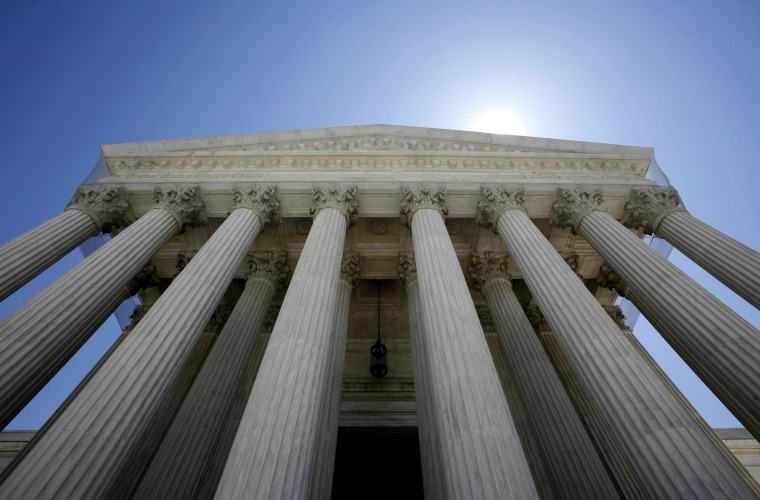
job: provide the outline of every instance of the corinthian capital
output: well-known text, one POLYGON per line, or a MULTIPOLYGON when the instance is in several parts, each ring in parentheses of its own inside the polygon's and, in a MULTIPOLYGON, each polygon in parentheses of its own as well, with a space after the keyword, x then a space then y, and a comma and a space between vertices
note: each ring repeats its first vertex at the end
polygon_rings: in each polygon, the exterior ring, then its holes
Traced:
POLYGON ((248 254, 248 260, 250 267, 250 271, 247 276, 247 279, 263 279, 272 283, 276 289, 282 289, 285 285, 288 274, 290 270, 286 252, 259 251, 248 254))
POLYGON ((626 297, 627 285, 618 274, 613 271, 611 267, 604 263, 600 268, 597 280, 597 285, 610 290, 614 290, 622 297, 626 297))
POLYGON ((612 306, 603 306, 604 309, 610 317, 616 324, 619 328, 624 330, 628 328, 625 323, 625 317, 620 307, 614 305, 612 306))
POLYGON ((353 252, 351 253, 345 253, 342 260, 340 271, 340 279, 348 284, 354 289, 358 284, 361 271, 360 266, 360 258, 358 252, 353 252))
POLYGON ((509 254, 505 252, 486 251, 482 255, 471 251, 467 275, 469 282, 474 289, 480 291, 490 280, 497 279, 504 279, 508 281, 512 278, 506 271, 510 260, 509 254))
POLYGON ((157 286, 161 283, 156 267, 151 263, 149 263, 131 279, 127 286, 128 286, 130 296, 136 295, 141 290, 157 286))
POLYGON ((577 231, 578 225, 585 215, 594 210, 603 210, 602 205, 604 201, 603 192, 599 189, 591 190, 581 187, 577 187, 572 189, 558 188, 558 193, 557 200, 553 203, 552 208, 553 214, 550 221, 552 225, 562 227, 570 226, 575 234, 577 231))
POLYGON ((500 186, 492 187, 483 185, 482 190, 481 197, 478 203, 476 222, 479 226, 486 228, 496 226, 498 220, 506 211, 516 209, 525 211, 524 205, 525 197, 525 193, 524 189, 514 189, 504 186, 500 186))
POLYGON ((399 263, 397 269, 397 274, 401 287, 405 289, 413 282, 417 279, 416 270, 416 264, 414 254, 413 252, 399 252, 399 263))
POLYGON ((313 195, 312 206, 310 209, 310 215, 315 216, 322 210, 326 208, 331 208, 336 209, 344 214, 350 226, 354 225, 358 219, 358 209, 357 186, 353 186, 343 187, 336 184, 326 186, 313 186, 313 195))
POLYGON ((75 209, 86 213, 94 222, 101 232, 109 232, 113 228, 126 225, 126 215, 130 208, 129 204, 125 199, 123 187, 109 187, 97 184, 92 186, 80 186, 73 197, 67 210, 75 209))
POLYGON ((417 189, 413 189, 408 186, 401 186, 400 209, 401 220, 402 224, 409 225, 415 212, 420 209, 430 209, 437 210, 443 216, 448 215, 448 210, 445 204, 446 192, 445 187, 441 186, 434 188, 426 185, 422 185, 417 189))
POLYGON ((279 223, 280 219, 278 214, 279 202, 276 197, 276 186, 272 185, 262 188, 256 184, 241 186, 236 185, 232 187, 233 198, 236 204, 235 209, 240 208, 245 208, 254 211, 259 217, 263 225, 269 225, 273 223, 279 223))
POLYGON ((172 214, 175 218, 179 228, 182 230, 186 227, 195 227, 203 225, 207 222, 205 211, 205 205, 200 198, 200 189, 198 185, 189 185, 187 186, 177 185, 175 186, 155 186, 154 189, 153 197, 158 207, 162 208, 172 214))
POLYGON ((538 307, 534 305, 525 308, 525 313, 535 332, 538 334, 551 331, 551 329, 548 323, 538 307))
POLYGON ((681 200, 676 190, 671 187, 664 188, 654 187, 644 187, 642 188, 633 188, 630 201, 625 206, 625 214, 621 222, 628 227, 636 229, 643 227, 646 234, 651 234, 656 231, 658 225, 663 218, 674 211, 684 211, 681 200))

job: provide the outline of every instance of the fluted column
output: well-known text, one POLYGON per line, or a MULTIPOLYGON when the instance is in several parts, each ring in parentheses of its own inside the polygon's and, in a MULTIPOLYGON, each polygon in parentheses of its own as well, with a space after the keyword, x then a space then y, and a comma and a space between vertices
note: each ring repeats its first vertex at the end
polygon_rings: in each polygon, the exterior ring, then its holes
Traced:
POLYGON ((709 496, 720 496, 734 498, 751 498, 755 496, 750 488, 729 464, 693 418, 681 407, 656 374, 638 354, 633 346, 619 335, 617 326, 529 218, 523 207, 524 192, 501 187, 493 188, 484 187, 479 216, 482 224, 495 224, 499 235, 504 241, 590 399, 591 403, 618 442, 619 448, 631 466, 646 494, 653 497, 674 498, 709 496))
POLYGON ((158 205, 71 270, 0 322, 0 427, 5 426, 54 375, 129 294, 128 283, 164 244, 185 225, 195 225, 206 221, 197 186, 178 187, 169 189, 155 187, 154 198, 158 205))
POLYGON ((444 224, 445 206, 445 189, 423 187, 416 191, 402 186, 401 210, 402 222, 411 225, 419 286, 420 304, 433 408, 444 473, 444 498, 537 498, 537 493, 474 306, 454 249, 444 224))
POLYGON ((345 362, 346 344, 350 298, 353 290, 358 284, 360 275, 360 260, 358 252, 344 254, 341 267, 337 308, 335 319, 334 333, 330 350, 330 379, 326 388, 325 405, 322 417, 323 419, 319 426, 320 432, 317 454, 317 460, 320 465, 315 482, 316 498, 331 498, 331 492, 338 434, 338 422, 342 389, 342 379, 345 362))
POLYGON ((332 379, 331 351, 339 293, 339 274, 347 226, 357 215, 356 187, 346 188, 331 185, 330 188, 314 187, 314 220, 284 300, 228 459, 216 496, 220 498, 304 498, 318 496, 319 465, 317 461, 321 433, 326 430, 319 427, 326 402, 327 389, 332 379))
POLYGON ((276 290, 282 287, 288 271, 286 253, 257 252, 248 256, 251 267, 245 288, 189 391, 135 493, 135 498, 197 498, 220 439, 257 341, 259 331, 276 290))
POLYGON ((80 186, 72 200, 72 204, 64 212, 0 246, 0 300, 4 299, 71 251, 88 238, 101 232, 108 232, 114 227, 125 225, 125 216, 130 207, 124 198, 123 187, 80 186))
POLYGON ((400 284, 406 291, 409 311, 409 327, 411 342, 416 409, 418 420, 418 436, 420 447, 421 462, 425 497, 430 500, 444 498, 445 492, 443 465, 438 437, 432 398, 428 359, 425 350, 425 330, 422 325, 422 314, 420 308, 419 286, 417 281, 416 266, 413 252, 400 252, 398 272, 400 284))
POLYGON ((646 234, 654 234, 666 240, 687 256, 754 306, 760 309, 760 253, 737 241, 696 218, 684 209, 676 190, 672 188, 644 187, 632 189, 631 200, 625 206, 626 214, 622 220, 623 224, 634 229, 643 228, 646 234))
POLYGON ((617 498, 617 492, 574 407, 511 287, 510 279, 506 272, 509 255, 502 253, 486 252, 482 255, 471 254, 469 270, 470 280, 475 289, 481 291, 487 302, 495 322, 498 335, 522 400, 532 422, 539 445, 556 493, 559 498, 617 498))
POLYGON ((249 187, 232 189, 237 206, 186 267, 72 402, 0 486, 0 498, 65 497, 104 497, 119 486, 113 483, 143 435, 171 388, 187 358, 253 241, 277 204, 273 187, 265 190, 249 187))
POLYGON ((754 436, 760 437, 760 332, 624 227, 602 208, 603 196, 601 190, 559 189, 558 200, 553 207, 555 214, 552 222, 557 225, 571 225, 577 233, 584 237, 626 283, 637 297, 637 306, 681 357, 754 436))

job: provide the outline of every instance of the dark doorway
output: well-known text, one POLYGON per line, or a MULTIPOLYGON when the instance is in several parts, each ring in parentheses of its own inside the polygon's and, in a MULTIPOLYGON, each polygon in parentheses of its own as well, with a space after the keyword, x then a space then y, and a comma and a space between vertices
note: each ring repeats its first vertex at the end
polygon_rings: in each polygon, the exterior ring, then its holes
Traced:
POLYGON ((416 429, 388 429, 347 428, 339 430, 333 482, 332 500, 353 499, 371 500, 390 499, 424 499, 418 436, 416 429))

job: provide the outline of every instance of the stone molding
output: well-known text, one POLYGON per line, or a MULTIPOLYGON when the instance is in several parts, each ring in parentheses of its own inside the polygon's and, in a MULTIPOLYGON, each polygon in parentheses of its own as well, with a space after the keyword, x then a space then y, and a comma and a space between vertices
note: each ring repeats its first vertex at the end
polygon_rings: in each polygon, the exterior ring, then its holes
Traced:
POLYGON ((180 232, 186 227, 195 227, 205 225, 207 221, 205 210, 205 205, 200 198, 200 187, 197 185, 177 185, 173 186, 154 186, 153 198, 156 203, 156 207, 163 209, 170 213, 176 220, 180 232))
POLYGON ((467 276, 469 284, 477 291, 481 291, 484 286, 490 281, 496 279, 503 279, 511 283, 511 276, 507 271, 510 260, 510 255, 506 252, 486 251, 481 254, 474 252, 470 253, 469 265, 467 271, 467 276))
POLYGON ((625 317, 620 307, 615 305, 611 306, 607 305, 603 307, 605 311, 621 330, 627 330, 628 328, 625 322, 625 317))
POLYGON ((313 194, 312 205, 310 209, 310 214, 314 217, 322 210, 326 208, 332 208, 341 212, 346 218, 350 227, 356 224, 358 220, 358 210, 357 185, 343 187, 337 184, 332 184, 327 186, 321 186, 317 185, 313 186, 313 194))
POLYGON ((127 286, 128 286, 130 296, 134 296, 141 290, 160 285, 160 278, 158 274, 157 269, 152 263, 149 263, 131 279, 127 286))
POLYGON ((280 223, 279 210, 280 204, 276 196, 276 185, 271 185, 261 188, 258 184, 242 185, 243 186, 234 185, 231 189, 236 206, 232 210, 243 208, 249 209, 255 212, 260 218, 262 225, 267 226, 280 223))
POLYGON ((479 226, 487 228, 495 227, 499 219, 506 211, 515 209, 527 211, 524 207, 525 195, 525 190, 522 188, 513 188, 506 186, 482 186, 481 196, 478 202, 476 222, 479 226))
POLYGON ((621 221, 625 226, 635 229, 643 228, 646 235, 655 233, 660 222, 671 213, 685 210, 682 206, 682 202, 676 190, 671 187, 662 188, 657 187, 632 188, 630 201, 624 206, 625 214, 621 221))
POLYGON ((361 272, 359 252, 352 252, 350 253, 344 253, 340 270, 340 279, 348 284, 352 289, 358 287, 361 272))
POLYGON ((603 288, 616 291, 619 296, 626 298, 628 286, 618 274, 607 264, 602 264, 599 270, 597 281, 597 285, 603 288))
POLYGON ((525 313, 535 332, 538 334, 545 332, 550 332, 551 329, 548 323, 538 307, 539 306, 533 305, 525 308, 525 313))
POLYGON ((417 280, 415 255, 413 251, 407 252, 399 252, 399 263, 397 269, 397 273, 400 285, 404 290, 412 283, 417 280))
POLYGON ((246 280, 257 279, 262 279, 270 282, 276 290, 280 290, 285 287, 290 269, 287 258, 287 252, 261 251, 257 251, 249 254, 247 258, 250 267, 250 271, 246 275, 246 280))
POLYGON ((448 213, 448 209, 445 202, 446 196, 446 189, 444 186, 432 187, 424 184, 415 189, 409 186, 401 186, 400 206, 401 224, 410 226, 412 218, 418 209, 432 209, 438 211, 444 218, 448 213))
POLYGON ((127 225, 127 214, 130 209, 130 204, 126 201, 123 186, 109 187, 96 184, 92 186, 83 185, 78 188, 71 201, 72 205, 68 206, 65 210, 78 210, 88 215, 96 225, 99 231, 105 233, 109 232, 114 228, 121 227, 127 225))
POLYGON ((590 190, 583 187, 578 187, 570 189, 561 187, 557 189, 557 200, 553 203, 552 208, 553 214, 549 222, 554 226, 561 227, 571 227, 574 234, 577 234, 577 229, 580 223, 585 216, 592 211, 605 209, 601 206, 605 200, 601 189, 590 190))

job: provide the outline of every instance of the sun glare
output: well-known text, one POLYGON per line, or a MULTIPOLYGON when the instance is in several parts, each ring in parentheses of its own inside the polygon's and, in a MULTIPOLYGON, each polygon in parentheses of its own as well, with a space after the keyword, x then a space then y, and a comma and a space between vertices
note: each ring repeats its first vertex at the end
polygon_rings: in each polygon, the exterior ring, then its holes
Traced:
POLYGON ((476 117, 471 126, 472 131, 485 132, 499 134, 526 135, 525 125, 518 115, 510 111, 502 109, 492 109, 482 113, 476 117))

